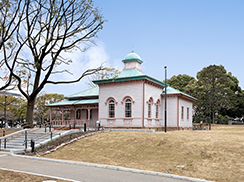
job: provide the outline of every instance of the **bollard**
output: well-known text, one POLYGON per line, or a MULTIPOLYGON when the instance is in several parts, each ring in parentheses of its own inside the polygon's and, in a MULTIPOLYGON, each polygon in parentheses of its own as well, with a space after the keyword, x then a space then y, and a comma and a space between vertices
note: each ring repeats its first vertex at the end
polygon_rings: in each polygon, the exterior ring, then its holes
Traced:
POLYGON ((75 128, 75 122, 74 124, 74 130, 75 128))
POLYGON ((86 132, 86 123, 84 123, 84 132, 86 132))
POLYGON ((3 131, 3 136, 5 136, 5 131, 3 131))
POLYGON ((50 122, 49 128, 49 132, 51 132, 51 124, 50 122))
POLYGON ((46 132, 46 123, 45 125, 45 134, 46 132))
POLYGON ((6 149, 6 137, 4 140, 4 149, 6 149))
POLYGON ((69 128, 71 131, 71 124, 69 124, 69 128))
POLYGON ((50 135, 52 141, 52 131, 50 134, 50 135))
POLYGON ((25 131, 25 149, 27 149, 27 131, 25 131))
POLYGON ((32 138, 31 140, 31 151, 33 154, 35 147, 35 142, 32 138))
POLYGON ((0 152, 1 150, 1 138, 0 140, 0 152))

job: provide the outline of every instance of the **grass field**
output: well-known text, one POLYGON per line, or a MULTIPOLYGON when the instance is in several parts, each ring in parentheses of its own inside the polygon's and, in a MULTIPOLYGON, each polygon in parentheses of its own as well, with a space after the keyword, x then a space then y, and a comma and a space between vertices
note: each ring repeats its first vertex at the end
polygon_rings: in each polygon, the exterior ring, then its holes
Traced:
POLYGON ((160 172, 181 175, 185 176, 205 179, 214 181, 239 182, 244 181, 244 126, 232 126, 214 125, 211 131, 175 131, 164 133, 149 133, 127 132, 106 132, 81 139, 54 152, 44 157, 52 158, 87 162, 105 164, 160 172))

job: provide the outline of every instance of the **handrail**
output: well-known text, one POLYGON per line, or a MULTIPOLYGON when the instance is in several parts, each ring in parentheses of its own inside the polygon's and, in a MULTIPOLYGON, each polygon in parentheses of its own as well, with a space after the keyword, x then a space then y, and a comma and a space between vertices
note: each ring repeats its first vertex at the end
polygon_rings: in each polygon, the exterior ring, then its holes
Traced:
POLYGON ((22 130, 9 134, 5 136, 0 137, 0 140, 5 138, 10 137, 13 135, 16 135, 25 131, 29 129, 24 129, 24 131, 22 130))
POLYGON ((17 133, 15 137, 11 137, 10 139, 7 140, 7 138, 9 138, 9 136, 4 137, 6 138, 6 143, 7 142, 9 141, 17 138, 25 135, 25 131, 27 131, 27 134, 29 134, 38 130, 41 130, 39 129, 40 128, 36 129, 29 130, 29 133, 28 130, 25 129, 23 132, 23 134, 19 135, 17 133))
MULTIPOLYGON (((0 142, 2 138, 3 139, 5 139, 4 141, 6 146, 6 142, 8 142, 19 137, 23 136, 27 134, 27 135, 31 133, 35 132, 41 129, 44 129, 42 128, 38 128, 34 129, 25 129, 6 136, 2 137, 0 137, 0 142)), ((32 140, 36 141, 41 139, 51 134, 50 133, 49 131, 48 133, 44 133, 39 135, 40 136, 36 136, 36 137, 31 139, 32 140)), ((64 130, 70 127, 68 126, 70 125, 66 125, 62 127, 61 126, 60 130, 64 130)), ((55 130, 52 132, 51 133, 55 134, 61 131, 57 130, 55 130)), ((30 141, 30 139, 28 140, 24 142, 30 141)), ((1 151, 1 147, 0 145, 0 149, 1 151)), ((1 142, 0 144, 1 146, 1 142)))
MULTIPOLYGON (((34 138, 32 138, 33 140, 37 141, 38 140, 45 137, 44 137, 49 135, 49 133, 44 133, 44 134, 42 134, 34 138)), ((66 126, 62 127, 62 129, 68 128, 70 126, 66 125, 66 126)), ((51 133, 58 133, 58 130, 54 130, 54 132, 51 133), (55 132, 56 131, 56 132, 55 132)))

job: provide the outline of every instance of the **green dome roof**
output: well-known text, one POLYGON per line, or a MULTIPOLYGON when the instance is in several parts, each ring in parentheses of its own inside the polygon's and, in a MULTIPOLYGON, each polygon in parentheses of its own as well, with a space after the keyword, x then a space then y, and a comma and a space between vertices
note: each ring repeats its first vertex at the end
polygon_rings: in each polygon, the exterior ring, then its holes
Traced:
POLYGON ((137 61, 140 63, 144 63, 143 62, 138 54, 134 53, 134 51, 132 51, 132 52, 126 55, 126 56, 122 61, 122 62, 137 61))

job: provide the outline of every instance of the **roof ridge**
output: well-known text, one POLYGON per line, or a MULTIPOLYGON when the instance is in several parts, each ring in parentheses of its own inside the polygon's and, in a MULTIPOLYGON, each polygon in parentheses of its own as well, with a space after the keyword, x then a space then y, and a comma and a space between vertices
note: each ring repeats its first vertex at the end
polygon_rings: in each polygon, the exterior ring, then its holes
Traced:
MULTIPOLYGON (((92 90, 96 90, 92 92, 96 92, 97 91, 99 87, 98 86, 94 86, 96 87, 89 88, 85 90, 83 90, 79 92, 66 96, 65 97, 65 98, 69 98, 81 95, 83 93, 85 93, 92 90)), ((85 96, 87 95, 82 95, 85 96)), ((96 95, 98 95, 97 93, 96 95)))
MULTIPOLYGON (((179 90, 169 86, 167 86, 167 90, 167 91, 171 91, 169 90, 168 89, 170 89, 176 91, 175 93, 166 93, 169 94, 178 94, 176 93, 182 94, 191 98, 197 100, 196 98, 179 90)), ((165 88, 162 93, 163 96, 165 93, 165 88)))

